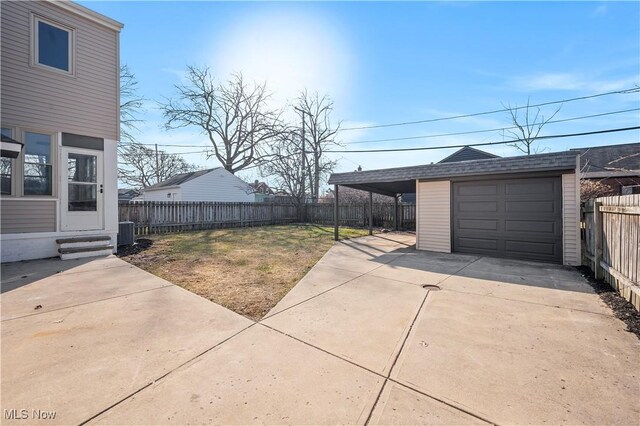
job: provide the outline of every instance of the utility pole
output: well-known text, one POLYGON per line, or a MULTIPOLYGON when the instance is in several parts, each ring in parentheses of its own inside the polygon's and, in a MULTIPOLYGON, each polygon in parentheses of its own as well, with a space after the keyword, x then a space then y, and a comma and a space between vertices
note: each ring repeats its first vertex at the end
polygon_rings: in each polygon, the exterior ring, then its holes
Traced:
POLYGON ((158 146, 156 142, 155 147, 155 153, 156 171, 156 183, 158 183, 160 182, 160 178, 159 161, 158 146))
POLYGON ((305 124, 305 112, 303 109, 294 106, 294 109, 302 114, 302 126, 301 130, 302 146, 301 171, 301 183, 300 181, 301 186, 302 202, 304 204, 306 199, 305 195, 306 171, 306 147, 305 124))

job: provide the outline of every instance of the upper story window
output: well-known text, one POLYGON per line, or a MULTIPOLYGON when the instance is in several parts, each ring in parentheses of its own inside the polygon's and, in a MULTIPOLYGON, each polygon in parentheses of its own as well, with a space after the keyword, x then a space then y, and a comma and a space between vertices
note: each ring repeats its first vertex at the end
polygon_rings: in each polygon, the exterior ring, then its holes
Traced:
POLYGON ((33 60, 34 64, 61 71, 66 73, 73 74, 74 62, 74 30, 70 28, 41 17, 34 15, 33 36, 34 43, 33 50, 33 60))
POLYGON ((25 132, 24 163, 24 195, 52 195, 52 136, 48 134, 44 134, 29 132, 25 132))

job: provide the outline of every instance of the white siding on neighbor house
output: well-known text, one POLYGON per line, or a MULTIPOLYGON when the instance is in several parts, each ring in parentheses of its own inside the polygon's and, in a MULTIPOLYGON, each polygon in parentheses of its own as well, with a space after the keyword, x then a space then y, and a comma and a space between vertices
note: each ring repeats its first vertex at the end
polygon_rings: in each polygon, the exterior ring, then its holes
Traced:
POLYGON ((417 222, 416 226, 417 244, 417 249, 450 253, 451 249, 451 183, 447 181, 419 182, 418 180, 417 185, 417 210, 416 214, 417 222))
POLYGON ((1 1, 2 28, 1 37, 2 88, 1 93, 2 125, 77 134, 115 140, 119 139, 118 121, 119 61, 119 32, 64 10, 50 3, 38 1, 1 1), (31 65, 31 41, 32 13, 58 22, 75 29, 75 76, 31 65))
POLYGON ((171 187, 169 188, 161 188, 154 190, 148 190, 144 191, 143 196, 144 201, 183 201, 181 197, 181 188, 177 187, 171 187))
POLYGON ((563 264, 576 266, 581 264, 580 218, 580 195, 579 174, 575 173, 562 175, 562 187, 563 243, 563 264))
POLYGON ((212 171, 195 179, 188 181, 181 185, 182 195, 182 201, 203 201, 226 202, 255 202, 255 196, 252 192, 250 186, 244 181, 222 168, 212 171))

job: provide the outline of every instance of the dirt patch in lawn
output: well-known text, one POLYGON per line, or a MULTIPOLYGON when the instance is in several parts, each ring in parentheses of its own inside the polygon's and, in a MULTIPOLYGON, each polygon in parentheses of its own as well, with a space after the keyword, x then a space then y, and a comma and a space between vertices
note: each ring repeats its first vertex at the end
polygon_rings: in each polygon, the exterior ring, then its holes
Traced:
MULTIPOLYGON (((152 236, 139 247, 117 254, 125 260, 145 270, 254 320, 259 320, 308 272, 333 244, 333 228, 309 225, 291 225, 213 230, 152 236)), ((365 229, 340 228, 341 237, 349 238, 367 235, 365 229)))
POLYGON ((613 289, 610 284, 602 280, 596 280, 591 270, 586 267, 582 266, 577 269, 586 279, 600 297, 612 310, 617 318, 623 321, 627 326, 627 331, 635 334, 640 340, 640 312, 629 302, 620 295, 617 290, 613 289))

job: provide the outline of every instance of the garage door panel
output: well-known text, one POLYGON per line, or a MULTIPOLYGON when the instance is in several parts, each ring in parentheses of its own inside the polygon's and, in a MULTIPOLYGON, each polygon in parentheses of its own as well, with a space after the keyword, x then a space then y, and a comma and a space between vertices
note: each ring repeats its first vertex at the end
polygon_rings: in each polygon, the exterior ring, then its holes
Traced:
POLYGON ((460 212, 498 212, 498 202, 478 201, 467 201, 465 202, 461 202, 457 205, 460 212))
POLYGON ((562 262, 562 222, 561 177, 551 178, 534 178, 454 183, 453 200, 453 247, 454 251, 516 258, 562 262), (486 188, 496 188, 491 192, 486 188))
POLYGON ((467 187, 463 186, 459 187, 459 195, 468 196, 477 196, 492 195, 496 195, 498 191, 498 184, 487 184, 485 185, 476 185, 473 187, 467 187))
POLYGON ((494 219, 494 220, 465 219, 464 219, 460 219, 458 222, 458 228, 465 230, 473 230, 494 231, 498 231, 498 221, 494 219))
POLYGON ((551 200, 552 201, 506 201, 505 207, 506 213, 515 212, 527 212, 528 214, 545 213, 555 213, 555 202, 551 200))
POLYGON ((478 249, 496 251, 498 248, 498 240, 494 239, 480 238, 460 238, 459 243, 461 249, 478 249))
POLYGON ((553 256, 555 252, 555 244, 548 242, 540 242, 524 241, 518 240, 514 241, 506 240, 505 243, 505 248, 506 252, 529 254, 546 255, 553 256))
POLYGON ((548 181, 550 182, 539 182, 529 183, 531 182, 511 183, 507 182, 505 185, 505 191, 507 195, 521 195, 530 196, 534 195, 539 194, 545 195, 551 193, 555 190, 554 186, 556 186, 554 182, 548 181))
POLYGON ((531 232, 549 234, 558 234, 557 225, 555 221, 547 221, 519 220, 511 220, 507 219, 504 223, 505 223, 505 231, 510 232, 531 232))

